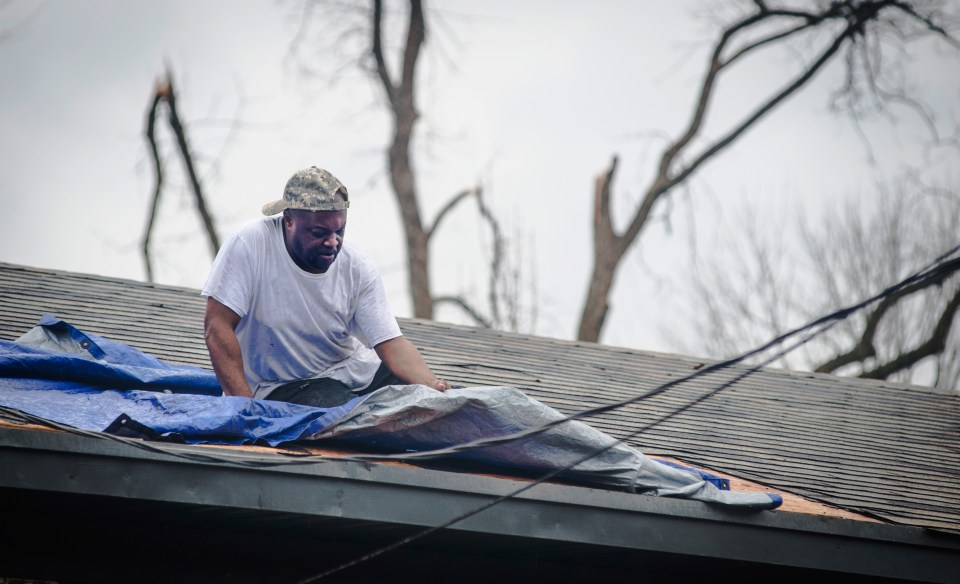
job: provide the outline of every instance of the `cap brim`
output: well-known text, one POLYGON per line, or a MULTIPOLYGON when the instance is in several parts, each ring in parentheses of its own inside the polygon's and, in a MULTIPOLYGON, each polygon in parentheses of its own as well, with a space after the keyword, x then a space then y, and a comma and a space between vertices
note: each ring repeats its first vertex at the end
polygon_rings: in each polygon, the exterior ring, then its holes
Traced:
POLYGON ((262 213, 265 215, 273 215, 282 212, 286 207, 286 202, 282 199, 265 204, 262 208, 262 213))
POLYGON ((281 212, 287 209, 296 209, 312 211, 332 211, 345 210, 349 208, 350 201, 338 201, 310 207, 294 205, 285 200, 281 199, 276 201, 270 202, 263 206, 262 211, 263 215, 273 215, 281 212))

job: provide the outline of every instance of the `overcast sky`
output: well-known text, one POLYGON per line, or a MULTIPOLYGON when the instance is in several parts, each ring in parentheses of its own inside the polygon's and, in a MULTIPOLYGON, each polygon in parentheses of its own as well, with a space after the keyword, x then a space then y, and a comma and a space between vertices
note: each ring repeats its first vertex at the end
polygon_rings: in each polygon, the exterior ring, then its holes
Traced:
MULTIPOLYGON (((380 266, 396 314, 410 315, 399 221, 384 171, 389 125, 378 89, 356 69, 346 68, 336 83, 305 80, 289 54, 300 2, 87 0, 83 2, 13 0, 0 9, 0 247, 0 261, 134 279, 146 277, 139 248, 153 181, 142 131, 153 86, 168 62, 177 85, 179 104, 222 238, 258 214, 264 202, 278 198, 289 175, 310 164, 328 168, 348 186, 353 200, 347 237, 380 266)), ((524 280, 535 283, 538 335, 573 337, 590 272, 592 183, 616 153, 622 158, 615 205, 624 217, 646 183, 663 134, 674 135, 687 120, 704 63, 710 22, 703 10, 717 2, 674 1, 437 1, 429 3, 433 26, 421 67, 423 124, 417 139, 417 166, 428 219, 456 192, 481 182, 515 246, 524 252, 524 280)), ((913 166, 945 165, 942 152, 921 148, 928 135, 921 119, 907 112, 865 124, 869 150, 851 123, 828 110, 828 95, 840 82, 837 63, 695 177, 691 191, 675 195, 669 222, 660 221, 645 234, 620 271, 604 343, 669 351, 659 332, 675 304, 692 232, 703 242, 732 224, 736 209, 749 202, 764 214, 819 212, 913 166)), ((155 236, 159 283, 201 287, 211 262, 179 161, 169 149, 165 170, 169 180, 155 236)), ((471 205, 453 214, 434 244, 435 292, 468 294, 482 302, 488 238, 471 205)), ((946 127, 957 124, 960 71, 957 55, 923 43, 910 46, 908 71, 946 127)), ((789 66, 787 53, 753 63, 723 84, 707 134, 716 136, 762 92, 771 92, 789 66)), ((331 71, 338 57, 329 47, 306 59, 331 71)), ((335 32, 340 21, 332 17, 312 30, 335 32)), ((438 316, 465 322, 454 311, 438 316)))

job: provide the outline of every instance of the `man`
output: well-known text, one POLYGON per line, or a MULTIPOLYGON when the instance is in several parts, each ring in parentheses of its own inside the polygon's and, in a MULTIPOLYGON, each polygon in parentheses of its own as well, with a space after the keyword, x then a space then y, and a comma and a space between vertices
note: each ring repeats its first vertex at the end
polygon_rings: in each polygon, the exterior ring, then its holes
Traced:
POLYGON ((403 336, 389 308, 378 271, 365 257, 343 243, 349 200, 346 188, 328 171, 313 167, 299 171, 286 183, 283 198, 263 206, 264 219, 252 221, 231 237, 219 252, 201 295, 206 296, 205 337, 212 363, 225 395, 256 397, 323 407, 338 406, 357 395, 391 384, 422 384, 444 392, 448 385, 432 373, 415 347, 403 336))

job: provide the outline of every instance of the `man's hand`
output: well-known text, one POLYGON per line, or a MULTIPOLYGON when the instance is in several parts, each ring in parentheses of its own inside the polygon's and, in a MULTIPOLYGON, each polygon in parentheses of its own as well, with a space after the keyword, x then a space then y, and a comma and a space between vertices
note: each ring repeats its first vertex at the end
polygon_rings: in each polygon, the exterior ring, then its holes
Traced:
POLYGON ((428 367, 419 352, 413 344, 402 335, 376 345, 374 348, 381 360, 394 374, 406 383, 426 385, 439 391, 445 391, 451 387, 447 382, 438 378, 428 367))
POLYGON ((225 395, 248 397, 254 397, 244 375, 241 349, 235 331, 241 317, 230 309, 212 298, 208 298, 204 321, 204 339, 207 345, 214 370, 225 395))

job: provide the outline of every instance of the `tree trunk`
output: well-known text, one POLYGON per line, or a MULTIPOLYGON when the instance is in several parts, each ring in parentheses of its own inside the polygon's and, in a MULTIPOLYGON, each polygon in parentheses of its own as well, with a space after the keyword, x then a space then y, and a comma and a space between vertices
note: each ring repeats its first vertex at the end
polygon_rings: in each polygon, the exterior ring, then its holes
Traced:
POLYGON ((420 212, 410 147, 418 114, 415 103, 415 74, 417 61, 425 36, 425 24, 421 0, 410 0, 410 13, 399 81, 395 83, 389 73, 383 51, 382 32, 383 0, 374 0, 372 18, 372 44, 371 51, 376 64, 377 75, 383 86, 394 117, 394 133, 392 143, 388 150, 388 160, 391 182, 402 216, 407 248, 409 286, 416 318, 433 319, 433 301, 430 290, 428 234, 423 225, 420 212))
POLYGON ((405 108, 406 119, 397 121, 397 127, 388 155, 391 181, 401 212, 407 248, 409 288, 416 318, 433 319, 433 301, 430 289, 430 274, 428 240, 428 235, 422 224, 414 173, 409 151, 413 127, 416 115, 411 108, 405 108))
POLYGON ((590 342, 598 342, 609 307, 608 300, 612 288, 616 270, 623 255, 607 248, 605 255, 596 257, 578 331, 578 340, 590 342))
POLYGON ((626 249, 621 238, 613 230, 610 202, 613 180, 617 169, 618 159, 614 157, 608 170, 596 177, 594 193, 594 262, 586 299, 583 308, 577 338, 583 341, 598 342, 609 308, 608 300, 617 268, 626 249))

